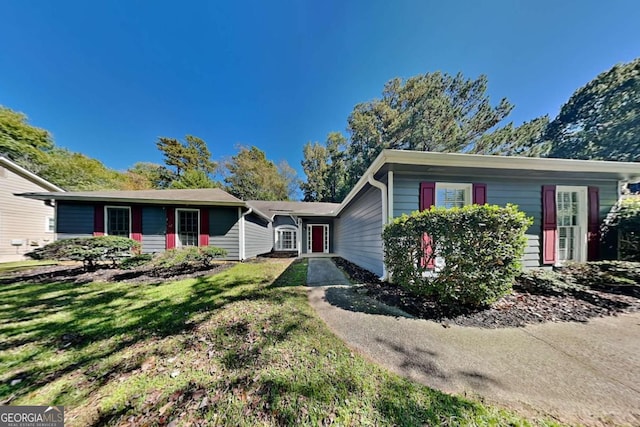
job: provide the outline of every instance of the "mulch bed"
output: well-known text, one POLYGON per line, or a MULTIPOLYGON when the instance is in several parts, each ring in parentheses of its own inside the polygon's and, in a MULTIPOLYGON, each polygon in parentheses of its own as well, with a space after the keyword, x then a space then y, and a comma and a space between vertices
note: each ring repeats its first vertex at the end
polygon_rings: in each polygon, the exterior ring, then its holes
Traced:
MULTIPOLYGON (((527 276, 520 277, 514 285, 512 293, 502 298, 490 306, 482 309, 463 307, 446 308, 434 300, 415 296, 398 286, 381 281, 373 274, 341 258, 334 258, 335 263, 364 289, 367 295, 390 306, 394 306, 416 317, 441 322, 445 327, 451 324, 487 328, 519 327, 553 321, 587 322, 591 318, 640 311, 640 284, 621 284, 597 282, 587 285, 582 284, 574 285, 552 286, 540 285, 539 281, 533 281, 527 276)), ((579 277, 585 271, 568 269, 562 273, 569 278, 579 277)), ((638 270, 640 265, 631 263, 630 268, 638 270)))
POLYGON ((129 269, 115 268, 107 264, 101 265, 93 271, 87 271, 79 264, 39 267, 4 275, 0 280, 0 285, 13 283, 18 280, 33 283, 62 282, 70 282, 81 284, 92 282, 116 282, 141 283, 158 283, 172 280, 178 280, 208 276, 221 272, 233 265, 232 263, 217 263, 207 267, 193 267, 165 269, 152 268, 145 266, 129 269))

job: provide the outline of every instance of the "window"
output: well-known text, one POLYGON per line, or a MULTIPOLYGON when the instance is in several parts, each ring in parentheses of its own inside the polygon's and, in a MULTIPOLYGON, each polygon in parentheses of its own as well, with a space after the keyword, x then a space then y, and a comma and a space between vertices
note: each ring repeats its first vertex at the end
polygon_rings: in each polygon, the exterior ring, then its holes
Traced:
POLYGON ((178 246, 198 246, 199 240, 199 210, 193 209, 177 209, 177 242, 178 246))
POLYGON ((288 251, 292 251, 297 250, 297 229, 292 226, 284 226, 276 228, 276 250, 288 251))
POLYGON ((130 207, 106 207, 105 224, 106 235, 130 237, 131 224, 130 219, 130 207))
POLYGON ((56 232, 55 231, 55 218, 53 217, 46 217, 45 220, 45 232, 52 233, 56 232))
POLYGON ((438 183, 436 185, 436 196, 435 205, 438 207, 443 207, 447 208, 460 207, 471 204, 472 184, 444 183, 438 183))

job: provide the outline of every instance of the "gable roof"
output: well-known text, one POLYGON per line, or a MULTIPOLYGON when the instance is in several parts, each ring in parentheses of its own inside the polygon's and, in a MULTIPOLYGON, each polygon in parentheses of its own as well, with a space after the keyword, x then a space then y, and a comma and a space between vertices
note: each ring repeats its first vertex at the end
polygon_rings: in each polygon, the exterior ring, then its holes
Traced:
POLYGON ((373 176, 383 169, 393 170, 402 166, 409 167, 421 166, 433 170, 440 168, 465 168, 476 171, 481 170, 503 171, 503 174, 512 170, 515 176, 528 175, 545 175, 551 173, 563 174, 583 177, 592 176, 599 179, 620 180, 629 180, 640 179, 640 162, 624 162, 549 158, 542 158, 454 153, 424 152, 420 151, 386 149, 381 152, 364 173, 354 187, 347 195, 336 212, 337 216, 368 183, 369 176, 373 176))
POLYGON ((229 206, 246 206, 243 201, 218 188, 211 188, 209 189, 154 190, 102 191, 92 191, 57 193, 24 193, 19 195, 30 198, 44 200, 53 199, 60 200, 83 201, 116 202, 129 202, 134 201, 138 203, 149 204, 156 204, 160 203, 165 204, 204 205, 229 206))
POLYGON ((38 185, 49 191, 64 192, 63 189, 48 181, 31 172, 5 157, 0 156, 0 167, 4 167, 9 170, 38 185))
POLYGON ((340 203, 316 202, 284 201, 267 201, 249 200, 247 205, 261 212, 272 219, 275 215, 289 215, 312 216, 333 216, 334 212, 340 207, 340 203))

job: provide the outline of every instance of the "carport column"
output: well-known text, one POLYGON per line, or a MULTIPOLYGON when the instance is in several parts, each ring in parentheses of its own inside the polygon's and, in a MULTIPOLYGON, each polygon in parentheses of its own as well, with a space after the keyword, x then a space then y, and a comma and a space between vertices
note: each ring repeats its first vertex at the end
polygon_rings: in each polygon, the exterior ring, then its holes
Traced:
MULTIPOLYGON (((387 186, 383 183, 374 179, 373 173, 371 173, 367 176, 367 180, 369 184, 377 188, 381 191, 381 240, 382 238, 382 233, 387 222, 388 208, 388 202, 387 186)), ((384 262, 384 255, 383 258, 383 274, 380 280, 387 280, 388 276, 386 268, 386 264, 384 262)), ((382 241, 382 246, 384 251, 384 241, 382 241)))

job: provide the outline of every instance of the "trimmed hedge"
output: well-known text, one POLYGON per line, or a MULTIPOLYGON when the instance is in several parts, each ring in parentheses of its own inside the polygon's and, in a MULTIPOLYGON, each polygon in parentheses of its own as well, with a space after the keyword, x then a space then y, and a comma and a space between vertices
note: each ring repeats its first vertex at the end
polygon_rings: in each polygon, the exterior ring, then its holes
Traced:
POLYGON ((640 261, 640 196, 633 196, 621 200, 612 210, 609 214, 604 226, 604 230, 603 236, 609 233, 617 233, 619 243, 618 247, 619 259, 627 261, 640 261))
POLYGON ((227 250, 213 246, 205 246, 203 247, 187 247, 171 249, 159 254, 153 261, 154 265, 161 268, 182 268, 192 266, 197 266, 208 267, 214 259, 226 256, 227 250))
POLYGON ((26 254, 29 258, 40 260, 44 259, 59 260, 67 260, 82 261, 85 268, 94 269, 98 261, 111 261, 114 265, 123 259, 134 255, 140 251, 140 243, 132 239, 118 236, 97 236, 99 237, 78 238, 62 239, 49 244, 43 247, 26 254))
POLYGON ((521 261, 527 241, 525 233, 533 221, 513 205, 502 207, 491 205, 473 205, 460 208, 436 208, 403 216, 386 226, 383 234, 385 262, 394 282, 415 294, 435 297, 444 305, 484 306, 491 303, 510 291, 515 277, 521 271, 521 261), (432 251, 425 251, 424 235, 428 235, 432 251))

